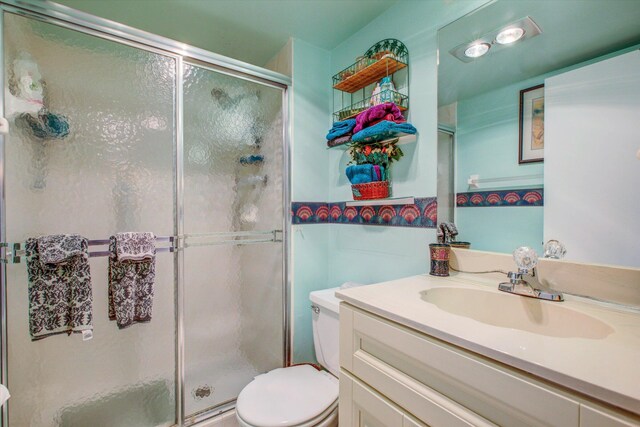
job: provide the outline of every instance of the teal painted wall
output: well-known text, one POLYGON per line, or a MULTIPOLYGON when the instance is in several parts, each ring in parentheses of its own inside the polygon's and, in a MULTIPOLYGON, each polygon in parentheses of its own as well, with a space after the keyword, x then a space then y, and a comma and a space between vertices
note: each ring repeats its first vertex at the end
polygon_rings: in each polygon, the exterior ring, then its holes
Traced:
POLYGON ((511 253, 520 246, 528 246, 536 250, 538 254, 542 254, 543 226, 543 207, 465 207, 456 209, 456 222, 459 232, 459 241, 470 241, 473 249, 505 253, 511 253))
MULTIPOLYGON (((457 105, 457 121, 456 144, 457 153, 456 178, 456 192, 470 191, 466 181, 471 174, 478 174, 482 178, 498 178, 539 174, 543 174, 543 163, 518 164, 519 104, 519 90, 543 83, 545 75, 499 89, 467 100, 459 101, 457 105)), ((514 185, 522 186, 523 182, 515 181, 497 184, 502 188, 510 188, 514 185)), ((542 185, 543 179, 539 178, 535 183, 527 182, 526 185, 542 185)), ((479 190, 496 188, 487 184, 482 186, 479 190)))
MULTIPOLYGON (((292 201, 327 201, 329 196, 328 185, 329 179, 328 170, 329 154, 323 138, 330 125, 330 96, 329 83, 331 55, 329 51, 314 46, 298 39, 293 39, 293 79, 291 113, 292 145, 291 149, 292 167, 292 201)), ((311 291, 326 288, 328 281, 328 233, 325 225, 309 224, 307 225, 293 225, 292 230, 292 249, 293 359, 295 363, 315 360, 313 344, 310 303, 308 298, 311 291)))
MULTIPOLYGON (((459 1, 441 0, 436 1, 403 1, 391 8, 353 36, 346 40, 331 52, 331 76, 349 65, 377 41, 387 38, 396 38, 406 43, 410 56, 410 109, 409 120, 419 131, 417 143, 402 146, 405 155, 392 171, 393 196, 436 196, 437 164, 437 30, 441 27, 484 4, 486 0, 459 1)), ((435 230, 351 225, 324 225, 330 229, 328 264, 328 286, 337 286, 347 281, 372 283, 428 272, 428 244, 435 241, 435 230)), ((343 172, 349 159, 344 150, 332 149, 329 154, 329 201, 351 200, 350 186, 343 172)), ((329 75, 326 80, 329 85, 329 75)))
MULTIPOLYGON (((545 82, 543 75, 466 100, 457 103, 456 159, 456 192, 474 191, 467 186, 468 175, 477 174, 482 178, 499 178, 543 174, 543 163, 525 164, 518 164, 519 104, 519 91, 545 82)), ((460 234, 458 239, 471 242, 474 249, 510 253, 516 248, 524 245, 532 247, 540 253, 543 239, 543 207, 464 207, 456 208, 455 219, 460 234)), ((503 182, 483 185, 477 190, 486 190, 499 188, 508 189, 526 186, 527 188, 542 187, 543 177, 535 180, 503 182)))

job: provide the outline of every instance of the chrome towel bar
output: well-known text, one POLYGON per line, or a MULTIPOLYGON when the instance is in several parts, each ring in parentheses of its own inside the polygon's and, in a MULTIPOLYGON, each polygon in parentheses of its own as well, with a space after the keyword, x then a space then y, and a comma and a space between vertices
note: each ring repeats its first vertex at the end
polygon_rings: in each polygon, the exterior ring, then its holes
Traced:
MULTIPOLYGON (((156 242, 164 245, 156 247, 156 253, 181 251, 189 247, 224 245, 243 245, 276 242, 282 242, 282 230, 271 230, 265 231, 262 230, 258 231, 220 232, 214 233, 188 234, 177 236, 162 236, 156 237, 156 242)), ((0 250, 2 250, 2 256, 0 256, 0 262, 13 264, 20 263, 25 254, 24 243, 18 243, 0 242, 0 250)), ((88 246, 104 246, 109 244, 109 239, 88 240, 88 246)), ((109 256, 110 251, 106 250, 89 251, 90 258, 109 256)))

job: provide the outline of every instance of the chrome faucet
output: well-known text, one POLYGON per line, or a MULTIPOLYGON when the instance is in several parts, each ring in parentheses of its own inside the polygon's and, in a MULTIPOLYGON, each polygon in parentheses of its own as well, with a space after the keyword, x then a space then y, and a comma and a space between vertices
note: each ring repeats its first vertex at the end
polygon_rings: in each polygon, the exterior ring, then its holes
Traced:
POLYGON ((514 251, 513 255, 519 272, 510 272, 506 275, 509 277, 509 282, 500 283, 498 289, 502 291, 519 295, 552 301, 564 301, 562 293, 551 290, 541 284, 538 278, 536 267, 538 263, 538 257, 535 251, 528 247, 520 247, 514 251))

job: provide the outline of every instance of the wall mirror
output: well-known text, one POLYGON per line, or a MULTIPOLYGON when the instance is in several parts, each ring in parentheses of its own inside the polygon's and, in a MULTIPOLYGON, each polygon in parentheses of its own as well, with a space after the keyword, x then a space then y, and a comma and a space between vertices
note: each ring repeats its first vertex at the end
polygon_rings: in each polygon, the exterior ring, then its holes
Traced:
POLYGON ((640 3, 633 0, 495 0, 440 29, 438 35, 438 154, 439 221, 455 220, 460 233, 457 240, 469 241, 473 249, 510 253, 519 246, 531 246, 540 254, 545 241, 556 238, 567 246, 566 259, 583 262, 640 267, 640 191, 636 188, 640 183, 640 3))

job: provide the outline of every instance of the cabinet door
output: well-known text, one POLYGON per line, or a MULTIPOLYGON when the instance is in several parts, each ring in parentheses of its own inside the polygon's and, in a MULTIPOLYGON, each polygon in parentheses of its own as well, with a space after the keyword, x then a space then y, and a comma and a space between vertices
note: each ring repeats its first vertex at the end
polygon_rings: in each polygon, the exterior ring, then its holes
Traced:
POLYGON ((640 420, 631 418, 621 414, 617 414, 612 411, 604 409, 598 409, 582 404, 580 410, 580 427, 640 427, 640 420))
POLYGON ((416 420, 406 415, 404 417, 403 423, 403 427, 429 427, 424 424, 423 424, 416 420))
POLYGON ((403 413, 397 409, 374 391, 342 371, 340 377, 340 398, 339 425, 342 427, 403 427, 404 417, 403 413))

